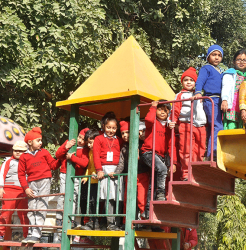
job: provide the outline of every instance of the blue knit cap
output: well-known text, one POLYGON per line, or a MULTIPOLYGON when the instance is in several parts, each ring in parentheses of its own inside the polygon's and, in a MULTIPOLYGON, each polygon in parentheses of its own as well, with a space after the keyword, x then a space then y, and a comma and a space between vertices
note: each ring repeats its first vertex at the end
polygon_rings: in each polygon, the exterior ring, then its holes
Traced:
POLYGON ((221 52, 222 56, 223 59, 223 50, 220 46, 215 44, 215 45, 210 46, 208 49, 207 56, 206 54, 206 59, 208 62, 208 58, 209 56, 212 52, 217 50, 221 52))

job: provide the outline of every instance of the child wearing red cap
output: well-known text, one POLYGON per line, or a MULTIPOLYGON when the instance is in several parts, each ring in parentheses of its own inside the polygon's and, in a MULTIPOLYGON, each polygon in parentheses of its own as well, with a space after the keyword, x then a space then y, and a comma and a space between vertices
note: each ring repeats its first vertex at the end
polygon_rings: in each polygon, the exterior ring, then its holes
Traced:
MULTIPOLYGON (((68 153, 70 148, 75 145, 76 141, 75 139, 65 141, 58 149, 56 153, 56 158, 61 160, 62 164, 60 170, 60 193, 65 193, 66 176, 67 164, 67 160, 71 160, 75 165, 75 176, 79 176, 83 175, 88 164, 89 160, 88 155, 89 149, 85 145, 84 137, 89 128, 86 128, 81 130, 77 138, 77 151, 73 153, 68 153)), ((74 179, 74 192, 73 209, 73 213, 75 213, 78 199, 79 179, 74 179)), ((56 217, 56 223, 58 226, 62 226, 62 222, 63 212, 57 212, 56 217)), ((57 209, 63 209, 64 205, 64 196, 59 196, 57 203, 57 209)), ((73 219, 73 227, 79 227, 81 226, 79 221, 75 222, 73 219)))
MULTIPOLYGON (((191 101, 184 101, 182 102, 176 102, 174 110, 174 122, 179 125, 179 137, 180 135, 179 144, 179 151, 180 159, 182 167, 182 180, 188 180, 188 164, 190 160, 190 125, 191 105, 191 101)), ((203 109, 203 103, 199 100, 194 100, 193 116, 193 120, 192 143, 192 161, 202 161, 205 153, 206 147, 206 132, 205 125, 207 121, 205 113, 203 109)), ((183 89, 175 96, 175 100, 189 99, 194 96, 194 89, 197 78, 196 69, 191 67, 183 73, 181 77, 181 82, 183 89)), ((170 122, 169 127, 172 129, 174 126, 170 122)))
MULTIPOLYGON (((17 141, 13 147, 13 153, 12 157, 8 157, 2 165, 0 169, 0 199, 4 198, 16 198, 27 197, 21 186, 18 177, 18 164, 20 156, 27 150, 27 144, 23 141, 17 141)), ((27 199, 21 199, 19 200, 6 200, 2 201, 2 209, 27 209, 28 207, 27 199)), ((0 241, 4 241, 4 237, 6 228, 3 226, 1 224, 10 224, 12 215, 15 212, 10 210, 11 211, 2 211, 0 216, 0 237, 0 241)), ((18 215, 20 219, 21 224, 29 225, 29 221, 27 217, 27 211, 17 211, 18 215)), ((23 236, 27 238, 28 229, 27 227, 23 227, 23 236)))
MULTIPOLYGON (((42 132, 39 127, 35 127, 25 135, 24 141, 28 144, 29 148, 27 151, 20 156, 18 170, 18 177, 21 185, 27 195, 30 199, 28 201, 28 209, 37 209, 44 210, 48 208, 48 201, 49 197, 35 198, 37 196, 50 194, 50 188, 52 175, 51 170, 55 170, 59 168, 62 163, 58 160, 53 159, 49 152, 45 149, 41 148, 42 144, 42 132)), ((33 211, 29 211, 27 215, 29 219, 30 225, 37 225, 41 227, 29 227, 28 232, 28 236, 21 243, 29 243, 33 244, 39 242, 42 234, 41 232, 43 223, 44 224, 47 211, 41 211, 37 212, 33 211)))

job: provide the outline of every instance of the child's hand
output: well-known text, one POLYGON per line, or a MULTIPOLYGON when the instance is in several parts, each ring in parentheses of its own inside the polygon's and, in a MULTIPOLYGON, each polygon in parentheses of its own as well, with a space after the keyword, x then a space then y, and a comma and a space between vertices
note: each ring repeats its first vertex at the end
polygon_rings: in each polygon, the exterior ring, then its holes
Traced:
POLYGON ((244 123, 246 123, 246 110, 242 109, 244 110, 241 110, 241 117, 244 123))
POLYGON ((75 139, 71 139, 73 140, 68 141, 65 146, 66 150, 70 150, 69 149, 76 144, 76 140, 75 139))
POLYGON ((3 188, 0 188, 0 199, 4 198, 3 197, 3 195, 5 192, 3 188))
POLYGON ((83 178, 81 181, 82 184, 85 184, 87 182, 87 178, 83 178))
POLYGON ((95 173, 93 173, 91 178, 93 179, 97 179, 97 177, 95 173))
POLYGON ((160 102, 158 101, 153 101, 152 104, 152 106, 157 107, 158 103, 160 102))
POLYGON ((221 110, 224 112, 226 112, 228 108, 228 102, 225 100, 223 100, 221 104, 221 110))
POLYGON ((70 160, 73 154, 75 154, 75 152, 71 153, 67 153, 66 155, 66 159, 69 160, 70 160))
POLYGON ((186 243, 188 242, 184 243, 184 250, 186 250, 190 248, 190 243, 186 243))
POLYGON ((169 128, 171 129, 175 128, 175 126, 176 122, 169 122, 169 128))
POLYGON ((99 180, 104 178, 104 172, 103 171, 99 171, 97 174, 97 177, 99 180))
MULTIPOLYGON (((197 94, 191 98, 194 100, 195 100, 203 96, 201 94, 197 94)), ((202 99, 200 99, 200 102, 202 102, 202 99)))
POLYGON ((112 172, 108 174, 111 178, 115 178, 114 175, 116 173, 112 172))
POLYGON ((28 188, 25 190, 27 196, 30 198, 35 198, 34 191, 32 189, 28 188))

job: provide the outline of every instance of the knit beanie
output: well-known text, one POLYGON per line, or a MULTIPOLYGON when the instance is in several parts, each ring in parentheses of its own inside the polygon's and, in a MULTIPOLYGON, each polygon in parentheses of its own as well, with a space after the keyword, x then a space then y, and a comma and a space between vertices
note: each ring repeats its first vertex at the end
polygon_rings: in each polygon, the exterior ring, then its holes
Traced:
POLYGON ((139 123, 139 130, 145 130, 146 129, 145 122, 141 121, 139 123))
POLYGON ((85 134, 89 129, 90 128, 85 128, 81 130, 79 134, 85 136, 85 134))
POLYGON ((216 51, 216 50, 221 52, 222 56, 223 59, 223 50, 220 46, 215 44, 215 45, 210 46, 208 49, 208 51, 206 57, 206 61, 208 61, 208 58, 210 54, 214 51, 216 51))
POLYGON ((42 132, 40 128, 38 127, 34 127, 33 129, 26 134, 24 140, 26 143, 30 140, 33 140, 38 138, 42 138, 42 132))
POLYGON ((120 123, 120 130, 121 132, 125 131, 129 131, 130 129, 130 122, 122 121, 120 123))
POLYGON ((181 79, 181 84, 182 82, 184 77, 187 76, 191 77, 196 83, 197 79, 196 69, 192 67, 189 68, 182 74, 181 79))

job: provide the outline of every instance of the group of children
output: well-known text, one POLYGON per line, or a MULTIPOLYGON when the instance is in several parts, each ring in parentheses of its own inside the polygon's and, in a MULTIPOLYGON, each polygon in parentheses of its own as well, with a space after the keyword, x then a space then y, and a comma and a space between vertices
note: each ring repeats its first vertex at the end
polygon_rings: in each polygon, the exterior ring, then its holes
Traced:
MULTIPOLYGON (((191 101, 186 99, 193 98, 192 161, 203 161, 207 147, 207 159, 211 158, 211 139, 212 105, 209 99, 201 99, 202 95, 212 98, 214 105, 214 136, 213 149, 216 156, 217 136, 219 130, 226 129, 241 128, 246 121, 246 99, 244 78, 246 74, 246 50, 239 50, 235 55, 233 61, 234 67, 222 74, 218 66, 221 62, 223 57, 223 49, 217 45, 213 45, 208 50, 206 59, 208 63, 201 68, 198 77, 195 69, 191 67, 182 74, 181 81, 183 88, 175 97, 176 101, 173 105, 174 113, 174 121, 171 116, 172 106, 163 100, 153 102, 145 118, 145 122, 140 122, 139 131, 139 150, 137 184, 137 198, 138 206, 142 219, 148 218, 149 205, 151 190, 150 179, 152 172, 152 158, 155 158, 155 200, 165 201, 166 197, 165 187, 170 165, 172 128, 178 127, 179 141, 173 145, 173 173, 180 158, 182 174, 181 179, 184 181, 188 180, 188 164, 190 160, 190 145, 191 101), (153 136, 155 132, 155 150, 153 153, 153 136), (208 143, 206 146, 206 138, 208 138, 208 143), (155 131, 153 130, 156 121, 155 131)), ((44 223, 48 206, 48 197, 34 198, 37 196, 50 194, 51 171, 60 168, 60 192, 65 193, 66 169, 68 159, 75 164, 75 176, 91 175, 90 199, 90 214, 96 214, 97 194, 101 201, 105 201, 105 208, 109 196, 108 206, 107 229, 112 230, 120 230, 118 221, 112 216, 115 212, 116 200, 123 201, 125 211, 126 206, 127 182, 127 177, 116 177, 117 174, 128 172, 129 137, 130 125, 128 121, 118 122, 114 113, 109 112, 102 118, 102 131, 87 128, 80 131, 77 140, 77 148, 76 153, 68 153, 69 149, 76 144, 75 138, 64 143, 56 152, 56 159, 52 158, 48 151, 42 148, 42 136, 40 128, 34 128, 26 134, 24 142, 19 142, 13 146, 13 156, 2 164, 0 172, 0 198, 16 197, 29 197, 28 204, 26 200, 16 201, 3 201, 3 208, 28 208, 34 210, 27 213, 19 212, 22 224, 28 224, 27 217, 31 226, 27 231, 26 226, 23 230, 25 238, 22 243, 38 243, 41 237, 41 230, 44 223), (98 195, 98 181, 100 181, 100 191, 98 195), (121 136, 117 136, 119 127, 121 136), (110 180, 104 176, 109 175, 110 180)), ((74 214, 78 199, 81 199, 81 213, 86 214, 86 207, 88 183, 88 178, 81 178, 81 197, 78 197, 79 189, 79 178, 74 179, 74 214)), ((97 217, 92 217, 80 228, 86 230, 99 229, 99 221, 97 217)), ((1 224, 7 224, 13 212, 2 212, 0 218, 1 224)), ((62 209, 64 205, 64 197, 60 196, 58 200, 57 208, 62 209)), ((5 227, 0 227, 0 241, 4 240, 5 227)), ((62 225, 62 213, 57 213, 57 225, 62 225)))

